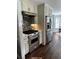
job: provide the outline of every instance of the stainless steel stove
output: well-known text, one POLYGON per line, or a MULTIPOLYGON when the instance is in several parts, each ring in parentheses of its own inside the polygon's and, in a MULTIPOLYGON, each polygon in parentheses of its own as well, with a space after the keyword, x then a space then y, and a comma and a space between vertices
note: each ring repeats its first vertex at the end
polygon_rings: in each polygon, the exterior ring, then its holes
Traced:
POLYGON ((39 32, 35 30, 30 30, 22 32, 27 35, 28 35, 29 48, 29 51, 30 53, 34 50, 39 46, 39 32))

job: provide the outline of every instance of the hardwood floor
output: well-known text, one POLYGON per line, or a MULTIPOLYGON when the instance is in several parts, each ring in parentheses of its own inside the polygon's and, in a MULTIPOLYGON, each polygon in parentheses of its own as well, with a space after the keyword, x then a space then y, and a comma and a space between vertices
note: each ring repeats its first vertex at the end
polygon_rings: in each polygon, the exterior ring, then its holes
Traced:
POLYGON ((53 33, 52 40, 50 43, 45 46, 41 46, 34 51, 30 54, 26 55, 26 59, 61 59, 61 37, 60 33, 55 33, 57 32, 53 33))

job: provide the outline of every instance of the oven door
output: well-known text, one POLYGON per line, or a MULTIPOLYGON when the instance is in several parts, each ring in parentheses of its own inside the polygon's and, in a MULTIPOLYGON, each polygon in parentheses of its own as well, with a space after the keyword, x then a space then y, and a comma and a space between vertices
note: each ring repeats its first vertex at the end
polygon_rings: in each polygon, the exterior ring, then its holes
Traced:
POLYGON ((29 44, 30 46, 34 44, 35 42, 39 41, 39 36, 37 35, 32 35, 34 36, 29 37, 31 36, 27 37, 29 38, 29 44))
POLYGON ((37 37, 33 39, 32 39, 30 43, 33 44, 38 41, 39 38, 37 37))
POLYGON ((29 51, 31 52, 35 50, 39 45, 39 36, 37 35, 36 34, 34 38, 34 36, 30 38, 29 39, 29 51))

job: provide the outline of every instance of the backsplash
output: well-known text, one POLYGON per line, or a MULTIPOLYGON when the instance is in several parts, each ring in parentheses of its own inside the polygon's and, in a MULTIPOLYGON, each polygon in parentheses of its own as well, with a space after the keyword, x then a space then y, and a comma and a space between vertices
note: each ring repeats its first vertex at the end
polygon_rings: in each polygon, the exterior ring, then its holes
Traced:
POLYGON ((30 26, 29 22, 25 21, 23 21, 23 31, 26 31, 32 29, 31 24, 30 26))

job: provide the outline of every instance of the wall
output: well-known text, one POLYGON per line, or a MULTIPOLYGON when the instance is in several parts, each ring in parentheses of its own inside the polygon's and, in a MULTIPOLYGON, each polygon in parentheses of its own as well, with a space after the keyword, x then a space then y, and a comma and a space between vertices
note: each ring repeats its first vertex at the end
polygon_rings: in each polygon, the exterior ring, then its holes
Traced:
MULTIPOLYGON (((51 16, 51 33, 53 33, 54 30, 54 17, 53 16, 51 16)), ((52 35, 53 35, 53 34, 52 35)))
POLYGON ((54 19, 53 24, 54 22, 53 26, 54 24, 53 29, 53 31, 56 32, 60 31, 59 30, 60 27, 61 29, 61 15, 53 15, 54 19), (57 21, 59 22, 56 22, 57 21))
POLYGON ((17 18, 18 25, 17 23, 18 33, 18 37, 20 42, 21 50, 22 59, 25 59, 25 47, 23 38, 23 34, 22 31, 23 33, 22 27, 22 23, 23 23, 22 19, 21 10, 21 1, 19 0, 17 0, 17 7, 18 9, 17 10, 18 14, 17 12, 18 20, 17 18))

